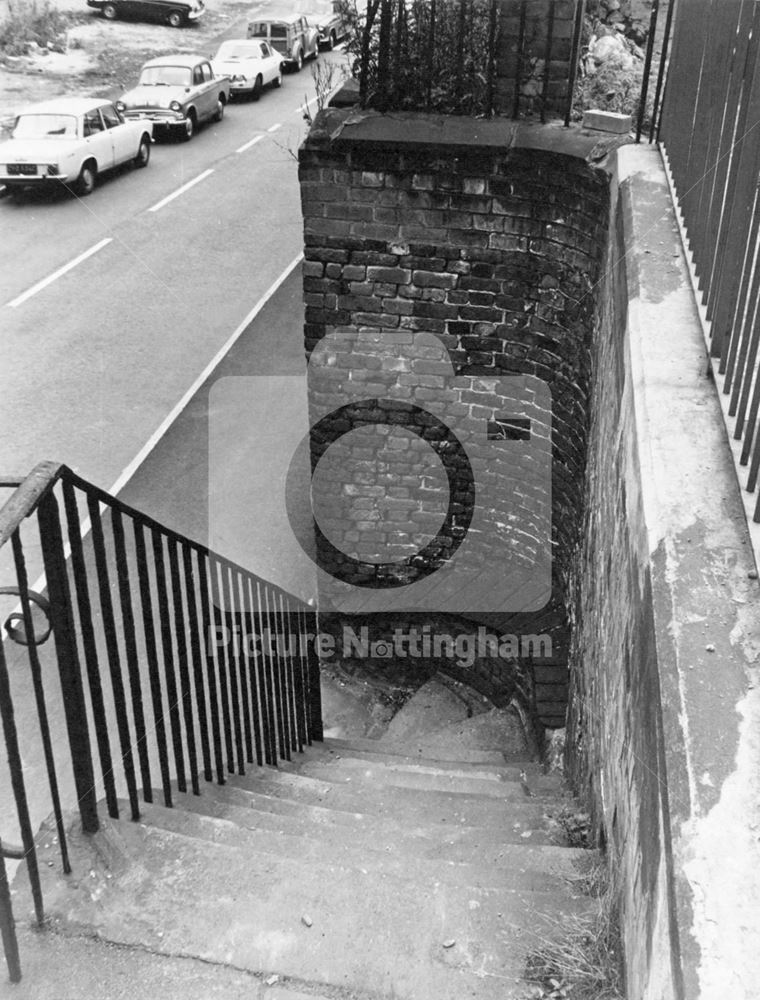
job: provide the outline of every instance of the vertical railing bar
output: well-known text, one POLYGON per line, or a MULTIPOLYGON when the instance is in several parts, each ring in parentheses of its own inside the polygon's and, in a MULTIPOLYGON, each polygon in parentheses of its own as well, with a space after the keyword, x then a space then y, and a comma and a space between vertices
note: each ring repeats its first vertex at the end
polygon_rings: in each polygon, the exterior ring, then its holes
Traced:
POLYGON ((248 662, 248 671, 251 696, 251 708, 253 728, 253 735, 257 765, 261 767, 264 761, 262 743, 262 725, 265 713, 264 696, 259 683, 259 661, 262 654, 255 640, 256 634, 252 592, 252 579, 248 576, 244 576, 242 581, 243 595, 244 619, 248 627, 246 634, 246 643, 249 647, 248 662))
POLYGON ((757 484, 758 465, 760 465, 760 449, 755 441, 753 450, 753 444, 756 429, 758 412, 760 408, 760 378, 756 378, 753 391, 751 405, 740 458, 740 465, 745 466, 752 456, 746 487, 748 492, 754 492, 757 484))
POLYGON ((287 746, 285 737, 283 704, 280 673, 279 672, 279 657, 277 649, 277 629, 276 616, 273 610, 273 602, 270 598, 269 588, 265 586, 265 598, 267 611, 266 618, 268 627, 271 673, 273 684, 275 719, 278 738, 279 757, 287 759, 287 746))
POLYGON ((757 276, 760 271, 760 243, 756 240, 760 233, 760 205, 756 199, 752 230, 756 239, 748 243, 748 250, 754 245, 754 250, 751 265, 745 256, 743 263, 743 273, 731 326, 731 332, 723 391, 726 395, 732 392, 732 398, 729 410, 729 416, 735 412, 737 387, 734 381, 735 373, 740 383, 743 373, 747 347, 745 332, 744 316, 749 302, 749 291, 755 285, 757 276))
POLYGON ((567 100, 564 122, 564 127, 569 127, 572 111, 576 78, 580 51, 582 27, 584 22, 585 6, 585 0, 576 0, 575 15, 570 59, 567 100))
MULTIPOLYGON (((53 494, 48 492, 38 507, 39 532, 50 605, 50 615, 63 700, 76 794, 83 830, 87 833, 95 833, 99 828, 89 729, 80 665, 72 617, 72 608, 58 504, 53 494)), ((69 540, 73 547, 75 539, 70 530, 69 540)))
POLYGON ((298 642, 298 637, 293 633, 291 620, 286 599, 281 594, 279 598, 280 612, 285 643, 283 653, 284 671, 286 683, 287 703, 287 717, 290 736, 290 748, 292 752, 299 752, 297 727, 295 715, 294 676, 294 643, 298 642))
POLYGON ((545 53, 544 77, 542 85, 542 102, 540 119, 543 124, 546 120, 546 110, 548 98, 551 57, 555 16, 556 0, 550 0, 545 53))
POLYGON ((64 873, 69 874, 71 870, 67 840, 63 821, 62 810, 48 715, 42 679, 42 671, 38 652, 34 639, 34 627, 31 613, 26 566, 20 530, 16 529, 12 536, 11 541, 20 601, 25 629, 28 640, 28 654, 45 761, 59 843, 62 864, 64 873))
POLYGON ((659 61, 653 109, 652 120, 650 124, 649 141, 650 145, 654 140, 656 135, 659 139, 660 112, 661 108, 661 100, 668 54, 672 23, 673 13, 677 0, 668 0, 668 6, 663 35, 662 48, 659 61))
POLYGON ((261 646, 261 655, 259 659, 260 671, 259 677, 260 689, 263 693, 265 752, 266 764, 275 765, 277 761, 276 718, 273 691, 273 671, 271 663, 272 655, 265 641, 265 633, 268 627, 264 606, 266 602, 266 594, 261 592, 264 588, 261 582, 256 581, 258 630, 261 646))
POLYGON ((245 775, 245 765, 243 743, 241 713, 239 679, 239 637, 235 630, 235 611, 231 581, 232 573, 231 569, 224 567, 222 571, 222 589, 226 615, 233 638, 228 659, 229 683, 231 707, 238 774, 245 775))
POLYGON ((140 766, 144 800, 152 803, 152 783, 149 760, 141 681, 137 649, 136 632, 122 513, 115 507, 111 512, 112 525, 123 629, 135 729, 135 736, 140 766))
POLYGON ((426 107, 429 111, 432 101, 432 93, 435 59, 435 46, 437 26, 437 5, 436 0, 429 0, 430 14, 430 22, 428 38, 427 61, 426 107))
POLYGON ((89 590, 87 569, 84 554, 77 500, 73 486, 64 480, 62 484, 64 506, 71 552, 71 561, 79 615, 79 621, 96 736, 108 812, 112 818, 118 817, 118 806, 113 771, 113 765, 108 734, 109 730, 105 708, 89 590))
POLYGON ((760 203, 758 199, 760 192, 756 187, 752 211, 749 238, 746 245, 742 263, 739 285, 731 313, 731 319, 729 325, 729 334, 725 339, 723 354, 718 371, 725 374, 723 393, 727 395, 731 388, 738 352, 741 346, 739 332, 746 305, 748 290, 752 283, 751 279, 758 262, 758 235, 760 235, 760 203))
POLYGON ((496 44, 498 23, 497 18, 498 0, 491 0, 489 12, 488 53, 486 85, 486 104, 485 113, 488 118, 492 117, 494 112, 494 91, 496 68, 496 44))
POLYGON ((205 653, 212 732, 214 759, 218 784, 222 785, 226 782, 225 774, 220 721, 216 662, 216 651, 218 647, 219 633, 215 613, 214 618, 214 640, 212 645, 211 636, 212 620, 209 597, 209 581, 207 565, 211 561, 206 553, 198 552, 199 589, 201 600, 201 611, 206 637, 205 653))
MULTIPOLYGON (((309 729, 310 741, 322 741, 324 737, 323 732, 320 659, 313 645, 309 644, 307 653, 308 661, 308 689, 309 711, 309 729)), ((318 632, 318 618, 314 611, 314 632, 318 632)))
POLYGON ((167 579, 163 545, 163 536, 156 529, 151 529, 152 547, 155 571, 162 653, 166 687, 169 718, 177 780, 178 790, 183 793, 187 791, 186 775, 179 710, 179 699, 174 664, 174 656, 172 640, 167 579))
POLYGON ((179 674, 186 743, 191 786, 193 794, 200 795, 198 764, 195 736, 195 718, 188 663, 187 630, 183 606, 183 597, 178 548, 179 543, 171 539, 167 539, 177 651, 177 665, 179 674))
MULTIPOLYGON (((213 779, 208 728, 208 721, 203 666, 203 645, 204 639, 198 617, 196 579, 193 569, 192 548, 186 544, 182 544, 182 558, 187 601, 190 644, 201 747, 205 780, 210 783, 213 779)), ((210 637, 208 633, 205 637, 207 642, 210 637)))
POLYGON ((21 982, 22 975, 16 930, 12 907, 12 901, 10 887, 8 880, 2 841, 0 839, 0 936, 7 965, 9 980, 14 984, 21 982))
POLYGON ((644 62, 642 82, 636 126, 636 143, 640 143, 643 126, 643 120, 646 108, 646 101, 648 94, 649 82, 659 9, 659 0, 652 0, 650 15, 650 23, 644 62))
POLYGON ((512 115, 512 119, 517 119, 519 116, 523 67, 527 12, 527 0, 520 0, 520 13, 514 83, 514 93, 512 115))
POLYGON ((23 773, 23 765, 19 745, 10 681, 3 643, 0 641, 0 713, 5 741, 9 771, 21 837, 25 855, 37 924, 43 926, 44 914, 38 864, 23 773))
MULTIPOLYGON (((229 773, 235 773, 231 715, 228 684, 228 667, 227 644, 217 645, 217 654, 216 661, 218 666, 219 695, 222 711, 222 725, 226 754, 226 766, 229 773)), ((209 558, 211 589, 211 599, 214 606, 214 620, 218 635, 222 634, 231 635, 230 631, 225 622, 225 609, 222 603, 219 574, 225 572, 224 567, 220 565, 216 559, 209 558)))
POLYGON ((122 670, 116 634, 116 624, 111 592, 111 585, 106 554, 105 540, 99 502, 93 495, 87 495, 87 506, 90 519, 97 578, 106 647, 120 747, 122 765, 126 781, 132 819, 137 820, 140 816, 136 777, 127 709, 127 701, 122 675, 122 670))
POLYGON ((757 373, 757 361, 758 343, 760 339, 760 324, 758 320, 758 294, 760 294, 760 268, 758 268, 753 289, 755 295, 753 300, 755 303, 751 319, 747 324, 747 332, 745 336, 749 342, 749 349, 746 361, 746 367, 744 375, 741 381, 741 393, 737 410, 733 436, 735 440, 740 440, 743 432, 745 415, 751 386, 754 377, 757 373))
POLYGON ((149 571, 143 525, 133 520, 133 530, 144 635, 155 730, 164 803, 167 808, 172 808, 172 795, 162 691, 154 620, 153 601, 151 592, 149 571))
POLYGON ((246 759, 249 764, 254 762, 253 738, 251 717, 252 713, 252 696, 249 691, 250 669, 249 637, 245 610, 244 592, 245 580, 241 571, 234 571, 232 579, 236 619, 240 626, 239 639, 239 679, 242 703, 241 708, 244 728, 246 759))
POLYGON ((291 736, 289 712, 289 696, 287 672, 287 640, 281 607, 282 599, 280 593, 274 593, 272 597, 273 618, 275 635, 275 661, 280 693, 279 706, 279 712, 281 717, 283 741, 281 745, 281 755, 286 761, 291 761, 291 736))
POLYGON ((305 708, 305 689, 303 673, 304 654, 306 646, 310 641, 315 642, 316 638, 310 639, 307 625, 302 609, 299 607, 290 613, 295 620, 297 634, 299 638, 294 666, 296 709, 296 719, 298 732, 299 748, 301 752, 308 741, 305 708))

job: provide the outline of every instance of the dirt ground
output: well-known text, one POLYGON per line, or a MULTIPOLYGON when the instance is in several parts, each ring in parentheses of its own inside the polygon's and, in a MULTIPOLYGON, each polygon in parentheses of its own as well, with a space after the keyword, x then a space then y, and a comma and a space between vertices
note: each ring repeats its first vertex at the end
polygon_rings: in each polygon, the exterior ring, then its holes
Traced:
MULTIPOLYGON (((215 38, 239 24, 243 26, 248 14, 256 6, 248 0, 206 0, 206 11, 198 22, 176 30, 157 23, 118 20, 109 23, 95 10, 87 7, 85 0, 51 0, 51 6, 68 13, 71 19, 64 41, 65 53, 42 50, 23 57, 0 56, 0 122, 13 117, 24 105, 56 96, 82 94, 116 96, 135 83, 141 63, 155 55, 183 51, 213 54, 215 38)), ((8 0, 0 0, 0 28, 8 13, 8 0)))

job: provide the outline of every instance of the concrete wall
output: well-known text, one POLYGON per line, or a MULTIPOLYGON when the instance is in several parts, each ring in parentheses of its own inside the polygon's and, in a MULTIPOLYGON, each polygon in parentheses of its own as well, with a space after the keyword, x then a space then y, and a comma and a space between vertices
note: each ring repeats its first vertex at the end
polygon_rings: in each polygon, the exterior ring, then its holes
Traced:
POLYGON ((583 546, 578 555, 572 601, 571 692, 567 748, 570 771, 609 847, 619 873, 628 996, 645 1000, 756 997, 759 965, 757 913, 758 887, 758 701, 756 687, 758 596, 748 538, 714 385, 708 374, 704 343, 662 164, 656 148, 627 146, 618 153, 619 183, 614 185, 608 258, 595 345, 583 546))

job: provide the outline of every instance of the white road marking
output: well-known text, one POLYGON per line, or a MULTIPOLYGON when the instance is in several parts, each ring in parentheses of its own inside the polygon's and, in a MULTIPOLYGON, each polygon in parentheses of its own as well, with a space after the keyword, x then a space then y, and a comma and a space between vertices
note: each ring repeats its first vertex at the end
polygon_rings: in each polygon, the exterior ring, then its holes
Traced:
POLYGON ((15 308, 46 287, 54 281, 100 250, 113 240, 109 237, 102 240, 67 264, 57 270, 46 278, 37 283, 20 295, 11 301, 7 303, 8 307, 15 308))
MULTIPOLYGON (((125 468, 107 492, 116 496, 123 488, 215 369, 224 358, 249 325, 303 259, 303 254, 299 253, 269 287, 211 360, 130 463, 125 468)), ((45 592, 46 586, 46 576, 43 572, 30 588, 39 593, 45 592)), ((89 518, 81 522, 80 537, 84 540, 91 526, 89 518)), ((64 550, 66 559, 70 554, 70 545, 67 541, 64 550)), ((20 613, 22 607, 18 604, 16 612, 20 613)), ((101 512, 105 509, 105 505, 100 504, 101 512)))
POLYGON ((317 102, 318 98, 315 96, 304 104, 301 105, 295 109, 293 113, 300 113, 309 108, 313 104, 317 102))
POLYGON ((148 209, 149 212, 156 212, 173 200, 213 173, 213 169, 208 169, 200 174, 192 180, 183 185, 175 191, 148 209))
POLYGON ((275 123, 266 130, 269 132, 274 132, 281 128, 281 123, 275 123))
POLYGON ((245 143, 236 150, 236 153, 242 153, 246 151, 264 138, 263 134, 256 136, 252 139, 245 143))

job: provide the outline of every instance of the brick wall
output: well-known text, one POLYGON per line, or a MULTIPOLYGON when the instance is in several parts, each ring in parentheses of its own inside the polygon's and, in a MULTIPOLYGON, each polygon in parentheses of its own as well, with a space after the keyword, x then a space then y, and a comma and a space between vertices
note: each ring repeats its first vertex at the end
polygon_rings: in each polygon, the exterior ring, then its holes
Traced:
MULTIPOLYGON (((499 123, 458 122, 426 116, 367 116, 352 126, 349 111, 323 111, 299 155, 305 234, 306 353, 313 359, 328 342, 323 367, 330 365, 328 384, 311 391, 312 423, 350 400, 355 389, 392 400, 393 422, 410 425, 419 419, 418 436, 430 441, 440 434, 413 407, 460 423, 492 418, 493 411, 481 406, 501 376, 526 374, 550 385, 553 411, 551 495, 554 553, 553 593, 546 610, 518 620, 530 632, 552 632, 562 650, 566 631, 563 600, 571 554, 577 543, 584 456, 591 335, 595 308, 594 286, 601 272, 608 199, 608 176, 563 147, 563 132, 537 129, 510 147, 499 123), (358 379, 346 375, 345 343, 368 371, 358 379), (457 388, 446 374, 452 368, 457 388)), ((335 510, 348 491, 355 509, 349 538, 341 528, 352 517, 343 510, 327 527, 341 552, 349 544, 369 561, 384 538, 378 524, 386 518, 407 528, 409 552, 425 543, 419 527, 431 527, 445 512, 440 500, 446 484, 421 465, 428 449, 404 438, 403 427, 372 427, 366 434, 385 434, 385 476, 379 496, 362 488, 363 439, 344 435, 344 445, 358 477, 347 491, 337 483, 329 501, 335 510), (415 491, 414 484, 425 483, 425 495, 415 491)), ((564 662, 543 663, 540 698, 545 722, 561 723, 564 662)), ((522 505, 529 517, 520 545, 524 545, 547 489, 539 481, 522 505)), ((356 408, 339 416, 353 427, 376 420, 377 405, 356 408)), ((475 562, 487 560, 495 539, 485 531, 473 541, 475 562)), ((425 571, 447 552, 433 551, 396 575, 425 571)), ((486 463, 483 473, 506 485, 511 470, 486 463)), ((334 436, 329 427, 326 439, 312 438, 315 464, 334 436)), ((515 620, 504 614, 495 618, 501 631, 516 632, 515 620)), ((340 568, 340 552, 322 550, 323 564, 340 568)), ((504 691, 516 684, 505 672, 504 691)))

